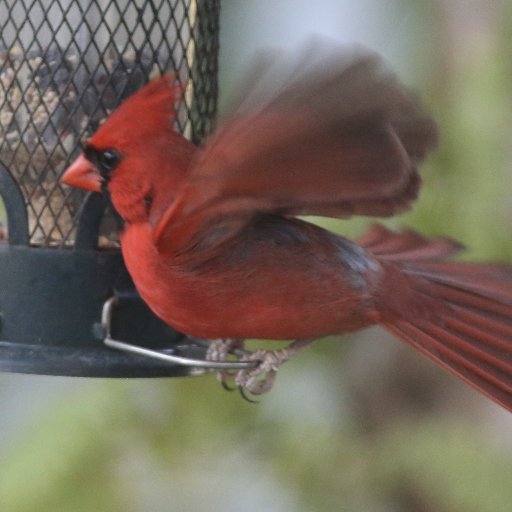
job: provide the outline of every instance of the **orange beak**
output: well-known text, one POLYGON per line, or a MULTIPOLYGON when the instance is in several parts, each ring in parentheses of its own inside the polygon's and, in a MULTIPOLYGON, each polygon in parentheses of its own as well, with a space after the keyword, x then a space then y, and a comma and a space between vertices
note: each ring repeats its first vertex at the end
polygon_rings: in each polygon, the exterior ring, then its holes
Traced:
POLYGON ((60 178, 60 183, 86 190, 97 192, 101 192, 101 176, 93 164, 82 154, 69 166, 60 178))

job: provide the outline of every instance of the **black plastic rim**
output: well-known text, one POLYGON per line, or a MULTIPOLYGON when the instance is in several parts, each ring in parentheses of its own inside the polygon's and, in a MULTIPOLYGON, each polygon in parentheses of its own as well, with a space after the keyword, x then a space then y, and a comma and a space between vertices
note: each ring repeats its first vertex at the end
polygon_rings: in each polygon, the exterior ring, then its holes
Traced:
POLYGON ((173 330, 157 318, 137 295, 119 250, 95 250, 99 224, 106 205, 102 195, 92 193, 87 202, 78 227, 76 243, 74 249, 64 249, 31 247, 28 242, 27 219, 23 198, 14 179, 5 166, 0 164, 0 191, 7 211, 9 242, 0 243, 0 370, 13 372, 91 377, 147 377, 192 375, 193 369, 113 350, 103 345, 103 333, 101 327, 101 313, 105 301, 115 294, 121 299, 112 320, 112 335, 121 340, 157 350, 179 350, 180 356, 202 358, 198 348, 182 334, 173 330))

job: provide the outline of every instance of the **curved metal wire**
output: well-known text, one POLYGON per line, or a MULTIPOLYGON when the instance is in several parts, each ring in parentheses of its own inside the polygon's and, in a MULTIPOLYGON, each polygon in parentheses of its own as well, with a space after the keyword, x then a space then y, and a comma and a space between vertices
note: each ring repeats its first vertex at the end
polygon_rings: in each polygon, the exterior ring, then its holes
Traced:
POLYGON ((101 321, 105 336, 103 341, 105 345, 111 348, 168 362, 169 363, 182 366, 193 367, 198 370, 194 375, 199 375, 208 371, 229 370, 242 370, 252 368, 258 365, 258 361, 209 361, 205 359, 199 359, 180 356, 173 354, 168 351, 159 351, 113 339, 111 335, 111 327, 113 310, 118 302, 118 297, 112 296, 104 303, 101 321))

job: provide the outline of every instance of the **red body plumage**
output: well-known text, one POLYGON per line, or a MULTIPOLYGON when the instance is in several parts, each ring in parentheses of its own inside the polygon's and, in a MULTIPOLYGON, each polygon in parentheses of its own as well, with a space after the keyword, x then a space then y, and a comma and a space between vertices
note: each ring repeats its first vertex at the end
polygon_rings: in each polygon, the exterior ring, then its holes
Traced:
POLYGON ((123 256, 140 294, 157 315, 177 330, 202 338, 244 338, 303 339, 351 331, 373 324, 380 324, 505 407, 512 411, 512 273, 509 267, 445 262, 461 247, 448 239, 428 240, 413 232, 394 233, 376 226, 356 244, 293 216, 311 214, 345 217, 354 214, 386 216, 408 209, 418 192, 420 179, 415 166, 436 143, 436 127, 394 77, 383 71, 378 58, 364 54, 347 61, 334 52, 295 73, 289 83, 243 107, 221 125, 203 149, 198 149, 171 129, 178 89, 166 78, 154 81, 126 101, 96 132, 85 151, 62 177, 65 183, 97 191, 105 184, 114 206, 126 223, 121 239, 123 256))

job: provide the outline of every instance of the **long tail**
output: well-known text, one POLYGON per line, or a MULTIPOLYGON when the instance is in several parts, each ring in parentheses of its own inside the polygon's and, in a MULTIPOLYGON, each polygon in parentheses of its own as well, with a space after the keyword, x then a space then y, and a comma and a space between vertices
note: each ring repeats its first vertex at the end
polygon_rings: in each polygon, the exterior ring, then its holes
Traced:
POLYGON ((406 295, 396 307, 388 299, 381 322, 384 327, 507 409, 512 411, 512 266, 442 261, 462 249, 460 245, 448 239, 427 239, 411 231, 394 233, 380 226, 375 226, 358 242, 390 268, 388 283, 406 295))

